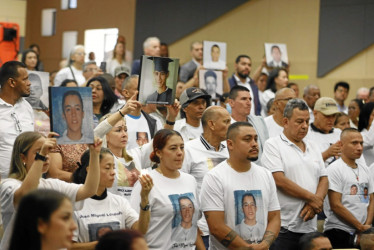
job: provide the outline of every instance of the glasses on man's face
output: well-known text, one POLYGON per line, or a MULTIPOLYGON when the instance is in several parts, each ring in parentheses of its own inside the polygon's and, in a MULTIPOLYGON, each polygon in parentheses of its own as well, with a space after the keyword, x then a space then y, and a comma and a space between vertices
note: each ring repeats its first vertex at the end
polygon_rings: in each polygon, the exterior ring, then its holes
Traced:
POLYGON ((17 132, 21 133, 22 131, 21 125, 19 120, 16 114, 13 112, 11 115, 13 119, 14 119, 16 124, 16 128, 17 132))
POLYGON ((292 99, 294 98, 291 97, 289 98, 278 99, 278 101, 287 101, 287 102, 292 99))

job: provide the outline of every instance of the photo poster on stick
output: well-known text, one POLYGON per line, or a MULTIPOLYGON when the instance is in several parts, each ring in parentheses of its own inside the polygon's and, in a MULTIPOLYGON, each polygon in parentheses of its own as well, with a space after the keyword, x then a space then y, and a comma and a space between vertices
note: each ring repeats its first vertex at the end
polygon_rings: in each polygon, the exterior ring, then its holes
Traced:
POLYGON ((57 139, 57 144, 92 144, 94 141, 93 116, 92 89, 88 87, 49 87, 49 97, 51 125, 51 131, 58 133, 60 135, 57 139))
POLYGON ((30 94, 28 97, 24 98, 29 102, 33 109, 40 110, 48 110, 49 106, 48 100, 49 74, 48 72, 32 71, 28 71, 28 77, 30 81, 31 84, 30 89, 30 94))
POLYGON ((203 67, 207 69, 224 70, 226 67, 226 47, 227 47, 226 43, 222 42, 208 41, 203 41, 203 67))
POLYGON ((286 44, 278 43, 265 43, 265 49, 266 61, 268 66, 274 68, 286 68, 288 65, 288 59, 287 46, 286 44))
POLYGON ((142 104, 153 104, 170 105, 174 103, 178 74, 179 63, 179 59, 174 58, 160 57, 152 57, 143 55, 141 59, 141 72, 139 78, 139 84, 138 88, 139 92, 138 99, 142 104))
POLYGON ((208 94, 210 95, 212 100, 219 100, 223 93, 223 82, 222 71, 204 70, 199 70, 199 86, 201 89, 205 89, 208 94))

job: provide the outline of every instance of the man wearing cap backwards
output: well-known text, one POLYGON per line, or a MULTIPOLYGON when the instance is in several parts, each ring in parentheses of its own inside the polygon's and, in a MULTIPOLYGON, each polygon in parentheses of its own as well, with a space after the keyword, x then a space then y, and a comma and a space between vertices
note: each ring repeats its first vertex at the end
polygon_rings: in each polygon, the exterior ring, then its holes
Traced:
POLYGON ((174 61, 169 58, 153 57, 148 57, 149 60, 153 60, 154 64, 154 70, 153 74, 155 82, 157 86, 157 90, 152 94, 147 97, 146 101, 147 105, 149 103, 153 103, 157 102, 163 104, 171 104, 173 103, 172 94, 172 89, 171 89, 166 86, 166 82, 169 75, 169 69, 168 71, 169 62, 170 62, 174 61))
POLYGON ((122 90, 122 84, 127 77, 130 76, 130 71, 128 67, 124 66, 119 66, 115 68, 115 79, 114 77, 115 84, 115 88, 114 92, 117 97, 122 100, 124 100, 125 99, 123 95, 121 94, 122 90))
POLYGON ((334 99, 327 97, 321 97, 315 103, 313 112, 314 116, 314 121, 310 125, 309 131, 306 139, 317 142, 324 161, 326 166, 327 166, 337 159, 340 155, 341 151, 341 146, 339 141, 341 130, 337 128, 334 128, 334 123, 336 118, 336 114, 340 112, 334 99))
POLYGON ((328 187, 328 182, 326 170, 320 151, 315 141, 311 141, 304 139, 308 132, 309 117, 308 107, 304 101, 299 99, 292 99, 285 105, 283 123, 284 130, 280 135, 268 139, 265 143, 261 162, 263 166, 272 172, 277 187, 277 191, 279 202, 281 209, 281 228, 278 237, 271 248, 277 250, 281 250, 285 249, 289 250, 298 249, 298 242, 303 234, 317 231, 317 219, 315 215, 322 211, 323 201, 326 195, 328 187))
POLYGON ((185 142, 201 137, 200 136, 203 132, 201 121, 202 115, 205 110, 210 104, 210 100, 211 96, 204 90, 195 87, 191 87, 183 91, 180 97, 181 111, 181 116, 183 119, 176 121, 174 126, 174 130, 178 131, 182 136, 185 142))
POLYGON ((351 239, 351 235, 363 232, 371 228, 374 212, 374 207, 373 184, 372 175, 369 170, 364 161, 356 161, 361 157, 363 150, 363 137, 357 129, 353 128, 348 128, 343 130, 340 137, 341 145, 341 157, 330 165, 327 169, 329 181, 328 199, 325 200, 324 210, 327 217, 325 225, 325 234, 331 241, 333 248, 352 248, 356 247, 351 239), (355 186, 357 191, 353 195, 350 191, 352 186, 355 186))

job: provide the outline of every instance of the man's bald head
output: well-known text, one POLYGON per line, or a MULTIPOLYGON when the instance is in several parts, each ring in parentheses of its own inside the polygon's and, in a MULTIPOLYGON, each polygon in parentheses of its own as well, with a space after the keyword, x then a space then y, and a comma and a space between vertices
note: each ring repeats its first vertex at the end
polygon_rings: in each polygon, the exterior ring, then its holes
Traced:
POLYGON ((220 106, 210 106, 204 111, 201 119, 202 125, 204 129, 208 126, 208 121, 216 121, 218 116, 218 114, 224 113, 228 113, 229 114, 227 110, 224 108, 220 106))

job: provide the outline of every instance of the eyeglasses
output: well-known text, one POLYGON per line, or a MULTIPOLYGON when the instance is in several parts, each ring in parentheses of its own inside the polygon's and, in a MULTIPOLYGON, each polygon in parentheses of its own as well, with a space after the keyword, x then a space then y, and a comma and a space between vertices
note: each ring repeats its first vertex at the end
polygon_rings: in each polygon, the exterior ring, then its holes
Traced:
POLYGON ((275 101, 287 101, 287 102, 292 99, 294 98, 291 97, 289 98, 278 99, 275 101))
POLYGON ((17 132, 21 133, 22 131, 21 125, 19 120, 16 114, 13 112, 11 115, 14 120, 15 120, 16 124, 16 128, 17 132))

